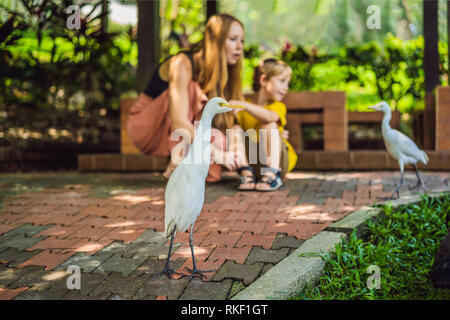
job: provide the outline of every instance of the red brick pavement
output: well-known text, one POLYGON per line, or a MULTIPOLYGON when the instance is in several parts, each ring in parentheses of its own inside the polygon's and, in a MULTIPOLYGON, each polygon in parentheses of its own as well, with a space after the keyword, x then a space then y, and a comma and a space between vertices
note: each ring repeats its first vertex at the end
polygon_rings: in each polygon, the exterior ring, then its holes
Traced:
MULTIPOLYGON (((393 185, 397 182, 398 175, 391 172, 309 173, 296 172, 288 175, 284 189, 270 193, 248 192, 235 192, 233 196, 220 196, 214 201, 205 205, 195 224, 194 240, 195 252, 199 269, 218 269, 227 260, 244 263, 254 245, 269 250, 278 232, 301 239, 307 239, 320 232, 330 224, 364 205, 372 204, 378 197, 390 196, 393 185), (383 189, 383 185, 389 185, 388 191, 383 189)), ((118 194, 105 199, 88 197, 89 191, 82 188, 78 190, 56 189, 24 193, 3 201, 4 208, 0 209, 0 235, 30 222, 36 225, 54 225, 33 237, 48 236, 43 240, 29 247, 27 251, 42 250, 37 254, 20 264, 18 268, 33 265, 44 266, 46 270, 52 270, 77 252, 84 252, 89 255, 97 252, 114 241, 122 241, 125 245, 132 242, 148 229, 154 229, 159 232, 164 232, 164 192, 162 188, 141 190, 132 194, 118 194)), ((175 242, 182 244, 173 254, 173 259, 187 259, 178 271, 182 272, 184 268, 192 266, 189 244, 189 233, 176 234, 175 242)), ((450 172, 427 172, 426 177, 436 186, 445 185, 445 180, 450 178, 450 172)), ((0 299, 12 299, 27 287, 13 290, 0 289, 0 299)))
POLYGON ((22 288, 15 289, 9 290, 11 289, 6 289, 0 288, 0 300, 10 300, 12 299, 24 291, 28 289, 28 287, 20 287, 22 288))

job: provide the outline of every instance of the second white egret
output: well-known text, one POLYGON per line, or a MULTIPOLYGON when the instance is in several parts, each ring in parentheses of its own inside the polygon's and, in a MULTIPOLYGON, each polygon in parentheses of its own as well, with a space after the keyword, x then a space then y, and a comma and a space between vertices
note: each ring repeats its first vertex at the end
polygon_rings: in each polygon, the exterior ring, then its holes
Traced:
POLYGON ((421 186, 426 190, 426 188, 420 175, 417 166, 418 161, 426 165, 429 159, 426 153, 418 148, 414 142, 408 137, 402 133, 390 127, 390 122, 392 114, 391 109, 387 102, 383 101, 373 106, 369 107, 369 109, 385 112, 382 122, 382 134, 388 153, 398 161, 401 173, 401 179, 399 184, 395 189, 391 197, 393 199, 395 194, 399 198, 399 191, 404 182, 404 166, 412 163, 416 171, 416 175, 418 180, 416 187, 421 186))

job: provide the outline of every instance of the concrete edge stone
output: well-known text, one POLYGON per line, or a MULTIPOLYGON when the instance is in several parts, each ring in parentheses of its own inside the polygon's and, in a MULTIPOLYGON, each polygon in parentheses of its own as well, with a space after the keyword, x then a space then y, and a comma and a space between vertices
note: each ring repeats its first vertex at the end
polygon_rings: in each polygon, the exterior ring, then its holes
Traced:
MULTIPOLYGON (((402 196, 398 199, 395 200, 391 200, 380 203, 382 205, 387 204, 390 202, 393 208, 396 208, 400 206, 407 205, 420 202, 422 197, 422 195, 418 194, 410 194, 408 195, 402 196)), ((440 187, 442 188, 438 188, 431 190, 428 194, 428 196, 432 198, 437 198, 442 196, 442 194, 450 193, 450 187, 440 187)))
POLYGON ((292 253, 277 264, 246 288, 234 296, 231 300, 248 300, 285 299, 295 292, 300 290, 308 283, 312 283, 320 277, 325 266, 325 261, 317 254, 325 254, 334 251, 336 245, 348 237, 345 233, 336 232, 322 231, 310 239, 306 240, 303 244, 292 253), (301 256, 303 254, 307 255, 301 256))
POLYGON ((356 228, 357 236, 361 236, 364 232, 365 227, 368 220, 373 220, 379 217, 384 215, 383 209, 365 206, 343 218, 335 222, 329 226, 324 230, 328 231, 339 232, 351 234, 356 228))

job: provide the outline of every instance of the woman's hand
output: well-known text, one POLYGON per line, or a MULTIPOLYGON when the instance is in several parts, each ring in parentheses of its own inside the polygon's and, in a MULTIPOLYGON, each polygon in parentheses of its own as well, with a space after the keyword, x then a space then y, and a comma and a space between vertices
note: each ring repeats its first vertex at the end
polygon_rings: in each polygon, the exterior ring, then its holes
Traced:
POLYGON ((228 102, 232 105, 234 105, 241 106, 245 108, 246 103, 245 101, 237 100, 229 100, 228 102))
POLYGON ((248 104, 244 101, 238 100, 229 100, 229 103, 232 105, 236 106, 240 106, 243 108, 236 108, 232 111, 235 116, 237 113, 246 109, 246 104, 248 104))
POLYGON ((286 140, 289 139, 289 131, 287 130, 283 130, 282 137, 286 139, 286 140))

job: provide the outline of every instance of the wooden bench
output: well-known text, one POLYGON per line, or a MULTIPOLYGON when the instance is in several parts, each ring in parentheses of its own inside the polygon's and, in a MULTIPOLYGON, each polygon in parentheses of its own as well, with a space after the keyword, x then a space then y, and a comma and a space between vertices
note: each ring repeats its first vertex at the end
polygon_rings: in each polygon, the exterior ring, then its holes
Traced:
MULTIPOLYGON (((381 123, 384 116, 383 112, 362 111, 364 112, 348 112, 348 123, 349 127, 348 129, 349 149, 354 150, 366 150, 370 149, 377 150, 385 150, 385 145, 381 135, 381 123), (368 135, 366 129, 374 130, 380 134, 376 139, 368 135), (362 135, 358 134, 362 132, 362 135)), ((392 112, 392 118, 390 122, 391 127, 399 130, 400 122, 400 112, 396 110, 392 112)))
MULTIPOLYGON (((287 129, 290 133, 290 141, 298 153, 302 150, 302 124, 324 124, 324 129, 325 141, 324 146, 325 150, 342 151, 347 149, 347 113, 345 109, 345 92, 295 92, 288 93, 283 101, 287 106, 288 110, 287 121, 287 129)), ((126 126, 128 114, 136 99, 134 98, 121 99, 120 105, 121 117, 121 154, 142 154, 134 145, 127 134, 126 126)))
MULTIPOLYGON (((324 125, 324 151, 344 151, 348 150, 348 126, 354 124, 380 124, 383 116, 383 112, 347 112, 345 109, 345 92, 327 92, 292 92, 288 93, 283 101, 286 105, 288 110, 287 117, 287 124, 286 128, 289 132, 289 140, 292 144, 295 150, 299 153, 303 150, 303 125, 324 125)), ((121 99, 120 107, 121 115, 121 154, 142 154, 134 145, 127 134, 126 127, 128 114, 136 99, 134 98, 121 99)), ((400 113, 394 110, 391 122, 391 126, 395 128, 399 128, 400 118, 400 113)))
MULTIPOLYGON (((382 118, 383 120, 384 113, 380 111, 374 112, 348 112, 348 121, 349 125, 357 124, 358 125, 364 125, 379 124, 381 127, 382 118)), ((391 128, 399 129, 400 122, 400 118, 401 114, 397 109, 392 112, 392 117, 390 122, 391 128)))
MULTIPOLYGON (((286 105, 288 110, 286 127, 289 132, 289 139, 295 149, 298 153, 304 150, 303 129, 304 125, 323 125, 324 129, 324 151, 343 151, 348 150, 348 127, 351 125, 380 125, 384 115, 383 112, 347 112, 345 108, 345 92, 339 92, 325 91, 323 92, 292 92, 288 93, 283 101, 286 105)), ((391 126, 398 129, 400 122, 400 112, 396 110, 392 113, 391 126)))
POLYGON ((443 87, 439 86, 436 91, 436 100, 435 131, 436 129, 435 138, 435 147, 437 151, 450 151, 450 87, 448 86, 443 87))
POLYGON ((283 100, 287 107, 287 123, 286 128, 289 132, 289 140, 298 154, 303 150, 303 126, 309 124, 322 124, 324 128, 324 151, 344 151, 348 150, 348 140, 347 135, 348 129, 347 112, 345 108, 345 93, 334 91, 325 91, 321 92, 289 92, 283 100))
MULTIPOLYGON (((398 164, 390 157, 385 150, 373 151, 348 151, 348 126, 354 124, 380 124, 383 116, 382 112, 345 112, 345 92, 298 92, 296 93, 289 93, 284 101, 288 108, 288 121, 287 128, 290 132, 289 139, 301 156, 296 168, 300 170, 352 170, 356 169, 373 170, 386 170, 397 169, 398 164), (302 151, 302 126, 308 124, 319 124, 324 126, 325 150, 302 151)), ((128 113, 136 99, 122 99, 120 104, 121 114, 121 154, 92 154, 78 155, 78 170, 83 171, 164 171, 167 165, 168 157, 149 157, 142 154, 134 145, 129 138, 126 129, 128 113)), ((431 160, 426 169, 435 170, 448 170, 450 162, 450 122, 450 87, 438 89, 436 107, 437 111, 436 124, 436 144, 439 151, 427 151, 431 160)), ((400 121, 400 115, 399 111, 394 111, 390 126, 398 128, 400 121)))

